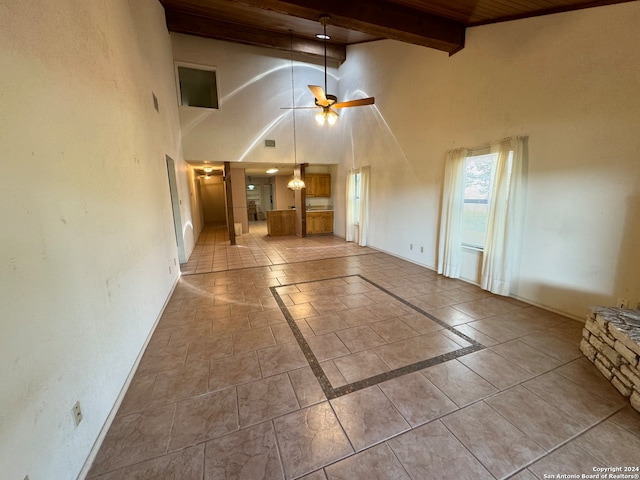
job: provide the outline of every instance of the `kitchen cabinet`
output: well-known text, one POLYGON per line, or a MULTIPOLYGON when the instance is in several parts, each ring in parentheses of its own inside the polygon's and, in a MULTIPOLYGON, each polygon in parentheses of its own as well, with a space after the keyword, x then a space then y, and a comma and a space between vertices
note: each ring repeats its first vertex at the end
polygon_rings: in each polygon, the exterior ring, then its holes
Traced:
POLYGON ((334 218, 333 211, 324 211, 320 212, 306 212, 306 226, 307 234, 333 233, 333 224, 334 218))
POLYGON ((331 174, 305 174, 306 194, 307 197, 331 197, 331 174))

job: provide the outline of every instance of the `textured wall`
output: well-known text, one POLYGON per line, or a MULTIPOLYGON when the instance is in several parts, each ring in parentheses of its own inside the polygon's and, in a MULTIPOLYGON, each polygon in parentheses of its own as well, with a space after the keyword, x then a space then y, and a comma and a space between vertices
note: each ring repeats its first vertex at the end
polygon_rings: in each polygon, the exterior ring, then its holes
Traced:
POLYGON ((4 161, 0 184, 3 199, 0 209, 1 232, 0 297, 0 460, 3 478, 62 479, 76 478, 102 429, 179 273, 165 155, 176 160, 187 255, 193 247, 187 181, 182 157, 170 42, 159 1, 151 0, 92 2, 61 0, 54 2, 29 2, 0 0, 0 149, 4 161), (76 429, 70 409, 79 399, 85 418, 76 429), (159 101, 159 113, 154 109, 152 91, 159 101))
MULTIPOLYGON (((375 96, 377 111, 360 110, 343 126, 350 145, 344 146, 339 183, 349 167, 372 165, 372 206, 371 245, 430 267, 436 266, 437 237, 445 151, 459 146, 474 147, 512 135, 529 135, 529 162, 523 250, 518 297, 583 319, 589 304, 614 305, 617 297, 629 298, 634 307, 640 299, 640 251, 632 246, 640 233, 640 185, 639 138, 640 36, 640 3, 634 2, 468 29, 465 49, 453 56, 388 40, 349 47, 347 62, 340 69, 340 94, 345 97, 359 90, 375 96), (424 254, 414 248, 424 244, 424 254)), ((478 254, 467 252, 464 276, 476 282, 478 254)))

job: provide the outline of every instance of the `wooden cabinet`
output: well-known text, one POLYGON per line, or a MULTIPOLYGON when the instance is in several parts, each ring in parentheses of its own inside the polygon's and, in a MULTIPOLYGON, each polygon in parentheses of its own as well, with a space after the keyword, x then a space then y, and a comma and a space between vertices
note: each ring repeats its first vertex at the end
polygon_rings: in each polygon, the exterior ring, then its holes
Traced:
POLYGON ((306 226, 307 234, 332 233, 333 231, 333 226, 334 216, 332 211, 325 211, 321 212, 306 212, 306 226))
POLYGON ((295 235, 295 218, 296 210, 276 210, 274 211, 267 211, 267 220, 268 236, 276 236, 295 235))
POLYGON ((306 194, 307 197, 331 197, 331 178, 330 174, 305 174, 306 194))

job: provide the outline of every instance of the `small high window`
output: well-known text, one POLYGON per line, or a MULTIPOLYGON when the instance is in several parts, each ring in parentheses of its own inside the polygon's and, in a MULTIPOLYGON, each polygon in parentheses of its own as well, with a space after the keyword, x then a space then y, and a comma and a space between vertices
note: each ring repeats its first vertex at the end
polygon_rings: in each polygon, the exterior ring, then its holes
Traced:
POLYGON ((178 72, 180 103, 183 106, 217 109, 219 108, 217 85, 216 71, 211 69, 206 69, 183 66, 177 66, 178 72))

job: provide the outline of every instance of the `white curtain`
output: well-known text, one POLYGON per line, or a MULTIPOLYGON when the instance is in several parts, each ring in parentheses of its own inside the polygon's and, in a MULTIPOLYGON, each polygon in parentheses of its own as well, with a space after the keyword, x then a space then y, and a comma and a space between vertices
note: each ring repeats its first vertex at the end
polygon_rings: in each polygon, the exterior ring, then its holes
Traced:
POLYGON ((465 166, 468 150, 463 148, 447 152, 445 171, 438 251, 438 273, 453 278, 458 278, 460 273, 461 253, 461 227, 464 197, 464 188, 465 166))
POLYGON ((508 295, 513 291, 514 275, 514 268, 519 260, 519 250, 521 242, 521 238, 524 195, 524 151, 525 137, 512 137, 491 145, 491 151, 497 155, 493 190, 489 209, 487 233, 483 256, 481 279, 481 287, 494 293, 502 295, 508 295))
POLYGON ((347 206, 346 213, 346 232, 345 237, 346 241, 355 241, 355 224, 356 214, 355 210, 356 206, 355 197, 356 175, 357 171, 351 170, 347 177, 346 202, 347 206))
POLYGON ((359 246, 366 246, 368 237, 368 229, 370 213, 370 181, 371 174, 369 166, 360 168, 360 199, 359 232, 359 246))

